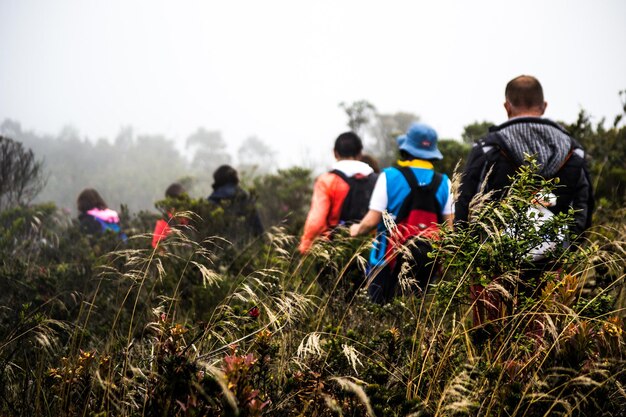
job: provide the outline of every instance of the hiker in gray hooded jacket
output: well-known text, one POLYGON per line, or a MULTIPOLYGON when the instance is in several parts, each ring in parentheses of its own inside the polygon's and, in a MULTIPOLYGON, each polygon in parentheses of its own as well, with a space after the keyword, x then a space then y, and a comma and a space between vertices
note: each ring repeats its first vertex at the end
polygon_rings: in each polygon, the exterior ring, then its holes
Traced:
POLYGON ((572 207, 575 211, 575 223, 572 227, 572 232, 578 235, 590 226, 594 203, 591 183, 582 148, 559 124, 542 117, 548 105, 544 100, 542 87, 538 80, 532 76, 522 75, 512 80, 506 85, 504 106, 509 120, 503 124, 491 128, 489 134, 475 144, 468 158, 464 171, 456 207, 455 226, 462 227, 471 218, 470 202, 484 184, 484 192, 493 191, 495 199, 502 198, 506 187, 511 184, 511 178, 523 163, 526 155, 534 156, 539 166, 539 175, 546 179, 558 178, 558 186, 552 191, 556 198, 552 205, 547 208, 554 214, 566 212, 572 207))

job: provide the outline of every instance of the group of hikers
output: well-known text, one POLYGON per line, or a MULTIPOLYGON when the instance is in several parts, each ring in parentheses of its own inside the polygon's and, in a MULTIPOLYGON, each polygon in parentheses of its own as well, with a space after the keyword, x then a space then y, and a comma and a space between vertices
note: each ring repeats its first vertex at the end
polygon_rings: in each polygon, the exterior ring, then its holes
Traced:
MULTIPOLYGON (((538 174, 545 179, 555 179, 558 183, 551 197, 541 202, 541 209, 551 216, 574 209, 574 224, 569 228, 573 235, 579 235, 590 226, 594 203, 592 187, 582 146, 558 124, 542 116, 547 108, 541 84, 535 77, 524 75, 512 79, 505 88, 505 109, 509 120, 493 128, 475 143, 467 159, 455 202, 450 179, 446 175, 436 172, 432 163, 443 158, 437 146, 437 132, 425 123, 412 123, 406 133, 396 138, 400 158, 395 166, 386 168, 378 175, 361 158, 363 146, 360 138, 353 132, 342 133, 335 141, 334 153, 336 161, 331 171, 322 175, 316 180, 311 205, 299 247, 300 253, 307 254, 316 238, 329 238, 336 227, 347 223, 351 236, 365 235, 377 229, 366 272, 368 293, 374 302, 385 303, 397 294, 400 273, 409 274, 423 292, 437 270, 428 255, 432 248, 430 241, 437 238, 440 226, 444 224, 456 228, 465 228, 472 219, 472 200, 477 194, 489 195, 492 200, 503 198, 517 171, 530 156, 535 157, 539 170, 538 174), (405 255, 410 245, 410 256, 405 255)), ((548 266, 550 261, 544 260, 544 266, 548 266)))
MULTIPOLYGON (((221 165, 213 174, 213 191, 207 198, 208 202, 216 206, 226 204, 235 217, 243 217, 245 222, 244 227, 249 236, 257 237, 263 234, 263 226, 253 198, 243 189, 239 185, 238 172, 229 165, 221 165)), ((80 193, 77 200, 78 216, 80 229, 86 234, 95 235, 110 231, 118 235, 122 240, 126 240, 126 235, 121 231, 119 215, 116 211, 109 208, 96 189, 88 188, 80 193)), ((188 218, 175 215, 177 209, 173 208, 167 212, 165 217, 157 220, 152 235, 152 247, 157 248, 162 239, 170 235, 173 226, 184 226, 188 224, 188 218)), ((187 195, 187 191, 181 183, 172 183, 167 188, 165 192, 166 199, 176 205, 176 200, 181 200, 187 195)))
MULTIPOLYGON (((329 172, 321 174, 315 181, 310 208, 298 248, 302 255, 309 253, 317 240, 332 240, 338 227, 345 226, 353 237, 372 233, 374 238, 364 282, 373 301, 380 303, 389 302, 398 292, 398 276, 409 272, 416 282, 418 291, 423 291, 432 280, 434 268, 428 254, 432 249, 430 241, 437 238, 441 225, 464 229, 472 220, 472 200, 478 194, 488 194, 492 200, 504 198, 515 174, 531 155, 536 159, 540 177, 559 181, 551 197, 542 202, 542 209, 551 216, 574 209, 574 223, 571 227, 572 235, 579 235, 590 226, 594 203, 591 183, 583 149, 558 123, 543 117, 546 107, 541 84, 534 76, 522 75, 510 80, 505 89, 505 109, 509 120, 491 128, 486 136, 476 141, 466 161, 457 195, 453 197, 452 184, 447 175, 435 171, 433 162, 444 158, 438 147, 438 135, 433 128, 423 123, 413 123, 403 135, 396 138, 399 157, 396 165, 379 171, 375 162, 364 156, 362 139, 355 132, 344 132, 337 137, 333 150, 336 161, 329 172), (399 248, 411 245, 410 256, 399 248)), ((95 190, 90 189, 82 192, 78 199, 81 226, 91 233, 120 223, 116 212, 109 209, 95 190)), ((240 188, 237 172, 228 165, 219 168, 214 175, 214 191, 208 200, 217 203, 225 199, 240 199, 250 201, 245 191, 240 188)), ((171 229, 167 218, 157 222, 152 243, 155 248, 171 229)), ((262 226, 257 213, 254 209, 246 224, 257 234, 262 234, 262 226)), ((180 184, 174 184, 166 190, 166 197, 176 198, 186 191, 180 184)))

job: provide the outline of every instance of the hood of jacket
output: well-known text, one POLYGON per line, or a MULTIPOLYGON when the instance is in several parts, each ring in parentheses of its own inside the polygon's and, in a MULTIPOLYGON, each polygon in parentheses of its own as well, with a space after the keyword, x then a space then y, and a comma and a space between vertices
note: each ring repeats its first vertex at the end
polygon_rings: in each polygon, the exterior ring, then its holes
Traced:
POLYGON ((566 159, 573 145, 572 139, 563 128, 551 120, 535 117, 523 117, 512 119, 493 129, 505 151, 515 164, 522 165, 528 155, 535 157, 540 168, 539 174, 546 178, 551 178, 559 171, 566 159))
POLYGON ((332 169, 342 171, 347 177, 351 177, 359 174, 364 176, 368 176, 374 172, 372 168, 367 164, 361 161, 355 160, 340 160, 333 163, 332 169))

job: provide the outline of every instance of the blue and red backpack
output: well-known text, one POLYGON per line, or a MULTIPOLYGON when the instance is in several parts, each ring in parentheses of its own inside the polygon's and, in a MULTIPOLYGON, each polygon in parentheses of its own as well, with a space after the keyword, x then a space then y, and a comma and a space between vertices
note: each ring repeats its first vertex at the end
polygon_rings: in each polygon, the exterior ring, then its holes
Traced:
POLYGON ((429 239, 435 239, 439 231, 439 224, 443 223, 442 208, 436 197, 437 191, 444 177, 439 173, 435 172, 433 178, 429 184, 419 185, 410 167, 397 168, 405 178, 411 189, 409 194, 404 201, 396 217, 396 227, 390 231, 385 252, 385 261, 393 268, 395 264, 396 253, 398 248, 406 243, 409 239, 417 236, 429 239))

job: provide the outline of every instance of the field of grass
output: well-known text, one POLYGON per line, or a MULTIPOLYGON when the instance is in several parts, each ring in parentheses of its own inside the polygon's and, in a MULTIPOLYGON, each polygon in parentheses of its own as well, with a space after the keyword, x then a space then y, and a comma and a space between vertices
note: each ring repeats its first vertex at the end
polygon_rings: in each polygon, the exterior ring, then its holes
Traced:
POLYGON ((534 178, 530 169, 520 176, 508 199, 497 204, 477 200, 475 220, 467 230, 444 230, 431 255, 437 279, 417 291, 408 269, 400 278, 401 295, 387 305, 372 304, 359 285, 372 238, 350 239, 340 232, 332 242, 320 242, 307 257, 296 253, 297 238, 289 226, 272 228, 261 239, 247 239, 244 231, 231 228, 229 237, 217 237, 219 225, 229 224, 223 212, 205 207, 201 201, 189 201, 190 226, 179 228, 157 251, 150 248, 150 215, 136 216, 127 220, 130 240, 124 245, 111 235, 93 238, 81 235, 77 227, 50 204, 2 212, 0 280, 0 416, 13 416, 621 416, 626 415, 626 337, 624 333, 626 232, 625 211, 614 210, 581 238, 579 250, 554 249, 555 266, 543 272, 530 271, 529 250, 561 233, 571 216, 556 217, 536 230, 525 214, 535 188, 555 186, 534 178), (472 297, 469 289, 484 288, 483 297, 472 297))

